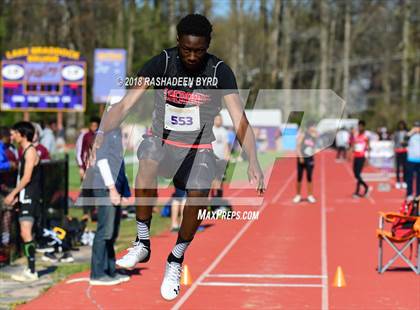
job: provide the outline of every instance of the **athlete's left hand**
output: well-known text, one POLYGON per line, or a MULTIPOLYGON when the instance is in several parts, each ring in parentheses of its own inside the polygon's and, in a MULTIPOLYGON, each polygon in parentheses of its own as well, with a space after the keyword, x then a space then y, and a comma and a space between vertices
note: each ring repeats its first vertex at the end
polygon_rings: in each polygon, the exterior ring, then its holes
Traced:
POLYGON ((8 194, 4 200, 4 204, 7 205, 11 206, 15 204, 17 201, 17 197, 12 193, 8 194))
POLYGON ((262 195, 265 191, 264 176, 260 166, 258 162, 256 161, 250 161, 248 169, 248 177, 251 184, 256 184, 256 188, 258 195, 262 195))

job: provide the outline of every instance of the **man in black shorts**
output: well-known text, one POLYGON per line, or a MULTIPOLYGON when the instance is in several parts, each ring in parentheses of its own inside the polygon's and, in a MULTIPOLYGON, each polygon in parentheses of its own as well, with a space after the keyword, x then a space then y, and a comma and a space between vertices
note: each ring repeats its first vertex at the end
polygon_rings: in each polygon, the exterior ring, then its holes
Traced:
POLYGON ((20 226, 20 231, 24 244, 24 253, 28 260, 28 268, 25 268, 21 274, 12 275, 12 279, 17 281, 28 282, 37 280, 38 276, 35 270, 35 244, 32 235, 32 230, 33 226, 36 221, 40 206, 41 192, 40 184, 41 184, 39 167, 40 159, 35 148, 31 143, 35 133, 35 127, 29 122, 19 122, 12 127, 11 132, 12 140, 16 142, 23 151, 19 164, 17 187, 6 197, 4 201, 6 205, 13 205, 18 202, 18 215, 20 226))
POLYGON ((304 171, 306 171, 307 187, 308 195, 307 199, 309 203, 314 203, 317 201, 313 195, 313 187, 312 178, 314 166, 314 155, 316 151, 317 143, 317 132, 316 127, 314 122, 308 122, 307 128, 304 132, 299 134, 297 144, 297 153, 298 157, 297 164, 297 172, 298 177, 297 182, 297 193, 293 200, 294 203, 298 203, 302 200, 301 195, 301 188, 303 176, 304 171))
POLYGON ((144 138, 138 150, 139 169, 136 181, 136 198, 140 202, 136 210, 137 222, 137 239, 133 248, 116 264, 125 268, 132 268, 139 262, 145 262, 149 260, 151 252, 150 241, 150 226, 155 198, 157 197, 157 175, 173 178, 175 187, 187 190, 187 202, 183 212, 183 218, 175 247, 167 258, 166 269, 161 288, 161 296, 167 300, 173 300, 178 296, 180 289, 179 284, 184 254, 192 240, 201 222, 198 218, 199 210, 206 207, 215 169, 215 159, 211 144, 214 139, 212 131, 214 117, 220 112, 222 98, 232 118, 238 138, 249 158, 248 176, 254 183, 259 194, 264 193, 264 177, 257 158, 254 134, 245 115, 238 92, 235 76, 230 68, 221 60, 207 52, 211 39, 212 26, 205 16, 193 13, 183 18, 177 26, 177 47, 167 49, 147 62, 138 74, 139 84, 126 95, 122 101, 114 105, 103 118, 94 148, 100 147, 103 133, 119 125, 150 85, 155 87, 155 102, 153 115, 152 134, 144 138))

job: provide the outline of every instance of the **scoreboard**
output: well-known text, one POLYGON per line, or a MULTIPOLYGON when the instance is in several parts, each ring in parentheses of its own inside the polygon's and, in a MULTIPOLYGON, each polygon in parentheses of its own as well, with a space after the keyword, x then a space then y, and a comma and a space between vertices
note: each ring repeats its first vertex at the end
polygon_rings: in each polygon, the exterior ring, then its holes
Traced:
POLYGON ((81 112, 85 110, 86 96, 86 62, 80 58, 79 52, 63 48, 53 47, 27 47, 6 52, 5 56, 1 63, 1 73, 0 88, 1 110, 6 111, 68 111, 81 112))

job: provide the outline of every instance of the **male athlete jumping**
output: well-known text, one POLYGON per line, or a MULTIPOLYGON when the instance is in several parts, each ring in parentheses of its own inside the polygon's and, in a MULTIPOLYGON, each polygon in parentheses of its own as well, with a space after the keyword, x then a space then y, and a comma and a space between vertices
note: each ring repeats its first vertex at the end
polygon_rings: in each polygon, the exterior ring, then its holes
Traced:
POLYGON ((220 112, 222 98, 229 112, 236 130, 237 136, 249 159, 248 174, 250 181, 255 183, 258 194, 264 193, 264 177, 257 158, 254 135, 245 115, 238 92, 235 76, 230 68, 221 60, 207 52, 211 39, 212 26, 205 16, 192 14, 183 18, 177 26, 177 47, 167 49, 147 62, 138 75, 140 83, 126 95, 122 101, 112 107, 102 120, 95 148, 100 147, 103 133, 119 125, 132 108, 145 92, 147 88, 153 86, 156 92, 151 135, 145 136, 138 150, 139 168, 136 180, 136 198, 141 201, 136 209, 137 225, 137 236, 135 244, 124 257, 117 261, 117 265, 126 268, 133 268, 138 262, 148 262, 151 252, 150 237, 150 225, 152 217, 153 198, 157 196, 157 175, 173 178, 175 187, 187 190, 187 202, 183 212, 183 217, 176 244, 167 259, 165 275, 161 287, 161 296, 167 300, 173 300, 178 296, 180 289, 179 283, 185 251, 193 239, 200 222, 198 215, 199 210, 206 207, 206 200, 214 178, 215 160, 211 144, 214 139, 212 130, 214 117, 220 112), (202 201, 201 206, 196 201, 202 201), (148 198, 146 204, 144 198, 148 198))

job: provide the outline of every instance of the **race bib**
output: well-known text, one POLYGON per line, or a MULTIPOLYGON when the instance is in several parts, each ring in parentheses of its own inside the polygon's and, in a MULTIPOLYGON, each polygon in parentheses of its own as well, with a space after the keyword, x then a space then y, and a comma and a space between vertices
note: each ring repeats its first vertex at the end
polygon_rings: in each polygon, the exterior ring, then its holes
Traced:
POLYGON ((365 144, 363 143, 356 143, 354 149, 357 152, 363 152, 365 149, 365 144))
POLYGON ((165 129, 175 131, 196 131, 200 129, 200 118, 199 107, 195 106, 186 108, 179 108, 165 103, 165 126, 164 124, 165 129))

